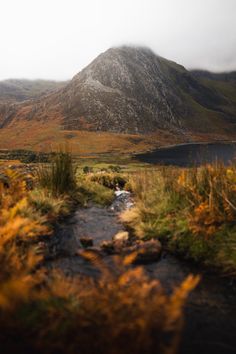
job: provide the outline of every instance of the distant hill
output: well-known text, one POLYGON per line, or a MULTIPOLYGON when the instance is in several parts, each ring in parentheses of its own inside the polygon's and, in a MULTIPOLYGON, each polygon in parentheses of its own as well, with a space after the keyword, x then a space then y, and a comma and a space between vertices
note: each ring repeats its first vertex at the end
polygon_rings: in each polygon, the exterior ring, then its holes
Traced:
POLYGON ((213 73, 206 71, 195 70, 191 72, 194 77, 204 85, 214 91, 220 96, 224 98, 224 104, 219 108, 228 113, 228 117, 230 116, 232 119, 232 123, 235 124, 236 110, 236 71, 232 72, 224 73, 213 73))
POLYGON ((219 73, 215 73, 207 71, 201 70, 191 70, 191 74, 197 78, 198 79, 205 79, 224 82, 236 83, 236 71, 219 73))
POLYGON ((22 101, 37 98, 48 93, 56 90, 65 86, 66 82, 59 82, 48 80, 29 80, 21 79, 23 80, 15 79, 10 79, 8 80, 0 81, 0 102, 11 101, 22 101))
POLYGON ((119 134, 156 135, 156 141, 163 140, 167 142, 218 139, 233 139, 236 135, 236 86, 235 73, 214 74, 202 71, 188 71, 184 67, 157 55, 147 48, 121 47, 110 49, 100 55, 90 64, 65 85, 57 90, 27 102, 0 105, 0 128, 15 131, 22 131, 22 126, 38 124, 45 129, 54 126, 61 131, 80 131, 109 132, 119 134))

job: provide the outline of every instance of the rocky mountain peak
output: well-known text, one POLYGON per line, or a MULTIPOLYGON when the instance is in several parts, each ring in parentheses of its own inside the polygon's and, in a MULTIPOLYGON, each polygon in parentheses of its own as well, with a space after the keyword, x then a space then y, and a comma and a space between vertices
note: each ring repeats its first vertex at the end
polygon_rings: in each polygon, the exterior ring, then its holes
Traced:
POLYGON ((157 55, 148 48, 122 46, 124 47, 112 48, 101 54, 60 90, 27 104, 16 105, 9 110, 0 107, 0 126, 5 126, 10 123, 14 124, 15 119, 42 120, 46 122, 57 119, 60 123, 62 128, 68 130, 82 130, 107 131, 121 133, 149 133, 161 129, 183 134, 189 131, 196 131, 203 132, 207 127, 214 132, 223 126, 235 126, 236 119, 235 114, 236 109, 233 96, 228 96, 222 91, 215 87, 212 79, 208 76, 209 83, 197 73, 191 73, 182 66, 157 55))
MULTIPOLYGON (((70 97, 75 96, 80 97, 80 107, 75 106, 75 101, 69 99, 71 108, 91 122, 95 123, 98 130, 108 129, 123 132, 139 132, 151 130, 174 121, 178 124, 178 118, 172 109, 171 101, 176 101, 167 72, 165 72, 166 60, 156 55, 149 48, 135 47, 120 47, 118 48, 112 48, 98 56, 93 62, 73 78, 68 87, 71 93, 73 92, 70 97)), ((179 65, 179 71, 183 69, 179 65)))

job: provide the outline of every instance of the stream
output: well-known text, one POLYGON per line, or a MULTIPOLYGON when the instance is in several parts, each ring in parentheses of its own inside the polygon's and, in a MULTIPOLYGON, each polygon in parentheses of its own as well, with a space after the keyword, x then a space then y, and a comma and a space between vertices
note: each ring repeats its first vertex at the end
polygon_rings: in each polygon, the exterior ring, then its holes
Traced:
MULTIPOLYGON (((163 254, 158 262, 151 263, 144 265, 144 267, 149 276, 160 280, 167 292, 169 292, 176 286, 180 284, 189 273, 197 274, 201 274, 202 279, 200 283, 190 296, 185 309, 185 324, 180 347, 179 354, 231 354, 236 353, 236 286, 232 281, 183 261, 169 254, 163 254)), ((118 216, 121 211, 132 206, 132 199, 130 194, 126 192, 117 193, 114 203, 109 207, 105 208, 91 205, 86 208, 79 208, 74 213, 62 226, 58 226, 52 239, 51 246, 51 253, 57 255, 47 261, 47 266, 51 269, 59 269, 66 275, 72 277, 79 274, 89 276, 96 276, 100 273, 92 264, 82 258, 77 251, 81 249, 81 244, 80 239, 84 237, 93 239, 93 245, 92 249, 96 252, 101 253, 99 246, 103 240, 108 241, 116 234, 120 231, 125 231, 124 227, 119 220, 118 216)), ((104 254, 104 261, 109 263, 112 257, 104 254)))

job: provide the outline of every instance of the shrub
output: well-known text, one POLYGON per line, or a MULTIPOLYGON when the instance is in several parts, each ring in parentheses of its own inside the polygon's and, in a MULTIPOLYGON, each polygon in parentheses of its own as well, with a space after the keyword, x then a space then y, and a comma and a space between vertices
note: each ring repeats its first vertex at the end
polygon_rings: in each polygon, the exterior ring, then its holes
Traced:
POLYGON ((25 156, 21 158, 21 161, 24 163, 33 163, 37 161, 38 160, 38 156, 37 154, 33 152, 29 152, 29 153, 25 155, 25 156))
POLYGON ((127 177, 119 174, 113 173, 96 173, 91 176, 91 181, 96 182, 106 187, 111 189, 115 189, 118 187, 122 189, 124 188, 126 183, 127 183, 127 177))
POLYGON ((61 151, 53 157, 52 162, 48 165, 41 165, 38 170, 37 174, 39 183, 42 188, 46 188, 51 191, 54 196, 56 196, 72 192, 76 186, 76 170, 73 165, 71 153, 61 151))
POLYGON ((116 173, 120 173, 121 171, 121 167, 118 165, 111 165, 108 167, 110 171, 116 173))
POLYGON ((101 353, 106 354, 141 354, 145 353, 154 354, 172 354, 176 353, 183 323, 183 307, 189 293, 199 281, 198 277, 189 276, 171 295, 167 295, 158 281, 149 279, 141 267, 133 269, 128 266, 134 255, 127 256, 123 261, 117 257, 115 262, 116 272, 111 272, 102 260, 91 253, 86 253, 85 258, 92 260, 93 265, 100 270, 101 276, 96 280, 85 277, 79 277, 72 280, 57 272, 51 275, 50 281, 34 295, 32 300, 21 303, 21 307, 17 306, 10 317, 7 311, 3 312, 0 327, 2 338, 6 330, 18 338, 17 343, 12 342, 11 346, 15 349, 24 351, 26 348, 32 352, 49 353, 65 353, 72 354, 77 352, 81 354, 101 353))
POLYGON ((84 174, 88 174, 93 172, 93 168, 89 166, 84 166, 83 170, 84 174))
POLYGON ((47 221, 55 221, 55 219, 59 217, 68 215, 70 211, 70 205, 69 200, 63 197, 52 197, 48 191, 44 189, 35 189, 29 193, 29 203, 32 207, 35 212, 45 217, 47 221))
POLYGON ((230 224, 235 220, 236 214, 236 190, 235 186, 236 180, 236 169, 233 165, 229 168, 224 167, 223 165, 216 164, 214 165, 209 165, 195 169, 182 171, 178 179, 179 193, 184 196, 188 204, 191 209, 191 213, 189 217, 191 231, 196 234, 203 233, 207 236, 214 234, 222 224, 230 224))
POLYGON ((85 206, 91 201, 97 204, 104 205, 110 205, 114 199, 114 195, 112 191, 106 187, 94 181, 91 181, 90 177, 79 176, 77 180, 77 199, 80 203, 81 204, 85 206))

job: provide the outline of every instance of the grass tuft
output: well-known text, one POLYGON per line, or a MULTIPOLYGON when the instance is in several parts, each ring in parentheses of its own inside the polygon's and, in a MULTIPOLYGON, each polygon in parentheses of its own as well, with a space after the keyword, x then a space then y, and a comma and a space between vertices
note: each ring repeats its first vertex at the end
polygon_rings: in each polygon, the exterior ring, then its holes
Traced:
POLYGON ((54 196, 57 196, 70 193, 75 189, 76 185, 76 170, 73 164, 72 159, 72 155, 68 152, 61 150, 52 159, 51 163, 46 165, 41 165, 38 170, 38 180, 41 187, 50 190, 54 196))

